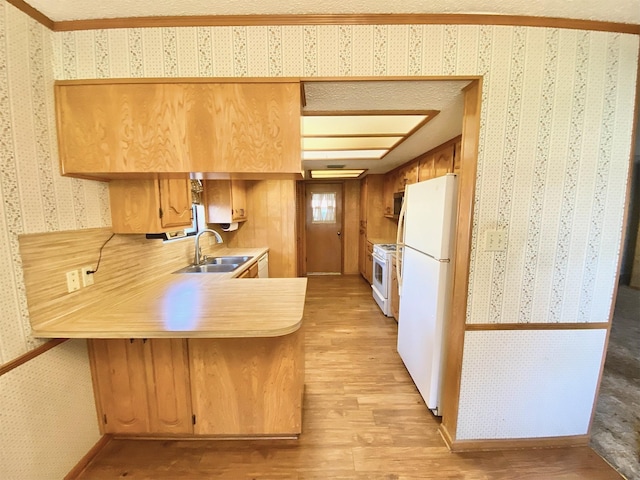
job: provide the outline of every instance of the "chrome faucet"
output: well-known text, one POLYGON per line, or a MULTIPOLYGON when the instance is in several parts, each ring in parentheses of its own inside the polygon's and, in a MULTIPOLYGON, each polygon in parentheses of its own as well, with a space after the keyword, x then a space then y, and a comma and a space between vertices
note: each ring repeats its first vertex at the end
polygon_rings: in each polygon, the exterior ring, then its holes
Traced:
POLYGON ((211 229, 205 229, 198 232, 195 237, 194 265, 200 265, 202 260, 201 254, 201 250, 199 244, 200 236, 205 233, 210 233, 214 235, 216 239, 216 243, 223 243, 223 239, 219 233, 211 229))

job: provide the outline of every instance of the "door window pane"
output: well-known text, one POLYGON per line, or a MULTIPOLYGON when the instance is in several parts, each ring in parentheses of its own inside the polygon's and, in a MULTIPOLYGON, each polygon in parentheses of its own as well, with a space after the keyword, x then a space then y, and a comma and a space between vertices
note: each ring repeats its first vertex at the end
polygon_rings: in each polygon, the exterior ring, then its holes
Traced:
POLYGON ((335 191, 330 193, 312 193, 311 205, 312 209, 313 223, 336 223, 336 195, 335 191))

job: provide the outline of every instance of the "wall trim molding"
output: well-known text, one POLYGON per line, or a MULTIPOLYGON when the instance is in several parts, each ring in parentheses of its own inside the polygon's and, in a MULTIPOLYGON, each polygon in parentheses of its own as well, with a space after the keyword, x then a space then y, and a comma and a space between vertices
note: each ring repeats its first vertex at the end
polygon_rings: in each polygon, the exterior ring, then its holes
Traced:
POLYGON ((560 448, 581 446, 582 447, 589 445, 590 435, 582 435, 551 437, 529 438, 501 439, 458 440, 453 440, 446 428, 441 425, 439 428, 440 433, 451 452, 463 452, 524 449, 539 448, 560 448))
POLYGON ((51 349, 67 341, 69 339, 54 339, 49 341, 22 355, 7 363, 0 365, 0 376, 1 376, 22 365, 46 352, 51 349))
POLYGON ((63 480, 73 480, 79 477, 80 475, 90 463, 112 440, 113 436, 109 434, 102 436, 96 443, 78 462, 65 476, 63 480))
POLYGON ((486 331, 509 330, 577 330, 598 329, 607 330, 610 326, 610 322, 584 322, 580 323, 502 323, 480 324, 465 324, 465 331, 486 331))
POLYGON ((22 0, 7 0, 7 2, 54 32, 103 29, 212 26, 275 26, 328 25, 409 25, 413 24, 430 25, 487 25, 543 27, 614 32, 640 35, 640 25, 605 21, 519 15, 469 14, 437 14, 433 13, 401 14, 316 14, 308 15, 300 14, 278 15, 213 15, 191 16, 133 17, 62 21, 54 21, 22 0))

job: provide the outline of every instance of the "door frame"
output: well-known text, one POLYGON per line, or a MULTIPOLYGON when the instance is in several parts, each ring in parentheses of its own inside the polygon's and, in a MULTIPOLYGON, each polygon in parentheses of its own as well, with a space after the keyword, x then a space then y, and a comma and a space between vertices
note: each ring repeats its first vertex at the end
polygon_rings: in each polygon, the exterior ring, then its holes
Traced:
POLYGON ((344 233, 345 223, 345 181, 340 179, 333 180, 305 180, 296 182, 296 206, 298 250, 298 258, 297 273, 298 277, 305 277, 307 274, 307 252, 306 243, 307 235, 306 222, 307 218, 306 211, 306 186, 309 184, 339 184, 341 187, 341 204, 342 212, 340 228, 341 234, 340 239, 341 245, 340 249, 341 257, 340 274, 344 275, 345 251, 344 233))

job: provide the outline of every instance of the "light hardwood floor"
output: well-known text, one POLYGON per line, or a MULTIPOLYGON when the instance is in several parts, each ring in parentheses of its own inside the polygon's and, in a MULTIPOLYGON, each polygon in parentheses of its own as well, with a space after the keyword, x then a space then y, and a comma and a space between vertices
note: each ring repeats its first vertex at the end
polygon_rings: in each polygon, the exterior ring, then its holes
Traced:
POLYGON ((372 299, 370 287, 358 276, 309 278, 305 315, 306 331, 306 387, 303 416, 303 433, 299 440, 223 441, 155 441, 113 440, 83 472, 82 479, 261 479, 387 479, 617 479, 622 478, 590 448, 566 448, 500 452, 450 453, 437 432, 439 421, 426 408, 395 350, 396 322, 383 316, 372 299))

